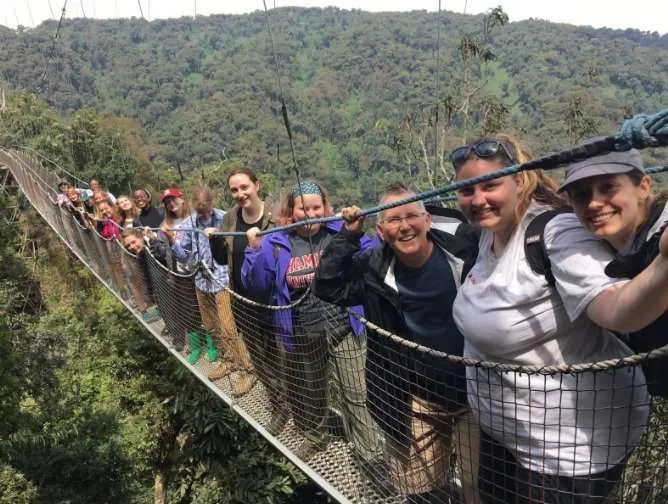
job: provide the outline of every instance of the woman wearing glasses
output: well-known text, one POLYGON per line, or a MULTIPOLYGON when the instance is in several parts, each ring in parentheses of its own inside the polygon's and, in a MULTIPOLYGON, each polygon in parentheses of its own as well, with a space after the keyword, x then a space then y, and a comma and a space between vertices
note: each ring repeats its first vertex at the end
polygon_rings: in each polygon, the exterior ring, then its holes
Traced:
MULTIPOLYGON (((537 215, 565 205, 556 192, 556 183, 536 170, 483 182, 458 191, 459 204, 471 223, 482 229, 478 258, 458 293, 452 313, 465 339, 465 355, 471 358, 525 366, 550 366, 602 361, 626 356, 632 353, 611 331, 626 332, 643 328, 667 310, 668 304, 668 238, 663 235, 660 257, 632 281, 611 279, 603 271, 613 256, 605 243, 592 236, 572 213, 557 214, 545 226, 544 241, 555 285, 551 286, 547 276, 534 272, 526 259, 524 235, 528 225, 537 215)), ((648 398, 644 375, 638 366, 598 372, 533 374, 469 367, 467 373, 470 405, 477 414, 481 427, 480 489, 484 503, 535 502, 583 504, 615 501, 614 489, 622 474, 629 454, 639 442, 648 417, 648 398)), ((507 135, 496 135, 455 150, 451 157, 459 181, 482 175, 531 159, 529 153, 507 135)))

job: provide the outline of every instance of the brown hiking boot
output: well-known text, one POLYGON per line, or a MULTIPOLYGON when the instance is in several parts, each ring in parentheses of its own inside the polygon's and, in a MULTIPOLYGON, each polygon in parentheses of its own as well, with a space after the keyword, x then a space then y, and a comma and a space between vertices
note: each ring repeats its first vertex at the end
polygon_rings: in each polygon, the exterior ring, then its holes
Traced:
POLYGON ((221 361, 218 367, 214 368, 213 370, 209 372, 207 376, 210 381, 215 381, 224 377, 230 374, 232 371, 231 364, 225 361, 221 361))
POLYGON ((245 371, 241 371, 239 376, 233 384, 233 392, 234 396, 241 396, 249 392, 253 387, 257 380, 256 375, 252 372, 245 371))

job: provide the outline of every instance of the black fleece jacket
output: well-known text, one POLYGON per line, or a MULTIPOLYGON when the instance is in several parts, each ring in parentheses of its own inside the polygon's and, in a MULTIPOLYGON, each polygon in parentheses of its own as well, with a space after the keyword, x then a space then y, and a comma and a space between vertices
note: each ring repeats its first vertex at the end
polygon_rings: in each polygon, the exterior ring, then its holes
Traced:
MULTIPOLYGON (((438 404, 444 410, 455 411, 466 405, 466 383, 464 366, 407 347, 373 331, 367 331, 368 342, 366 368, 367 392, 367 404, 372 415, 386 434, 402 444, 410 442, 410 411, 412 396, 438 404)), ((334 237, 322 255, 313 286, 315 295, 328 302, 342 306, 363 305, 366 317, 369 321, 410 341, 419 341, 419 337, 410 334, 406 326, 397 290, 385 281, 396 259, 394 252, 386 243, 359 255, 360 249, 359 236, 344 229, 334 237)), ((461 225, 456 236, 432 228, 428 236, 447 256, 459 285, 477 258, 477 233, 467 225, 461 225)), ((459 334, 451 336, 462 338, 459 334)))

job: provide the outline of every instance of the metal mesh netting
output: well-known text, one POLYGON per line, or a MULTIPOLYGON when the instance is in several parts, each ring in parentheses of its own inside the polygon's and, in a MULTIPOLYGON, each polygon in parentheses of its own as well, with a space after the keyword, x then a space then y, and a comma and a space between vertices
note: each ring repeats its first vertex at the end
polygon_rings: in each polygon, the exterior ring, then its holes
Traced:
POLYGON ((267 299, 242 297, 212 278, 207 264, 189 272, 179 271, 169 251, 147 242, 137 255, 130 254, 118 242, 104 240, 93 230, 79 226, 69 211, 56 208, 47 196, 53 193, 39 178, 55 183, 36 161, 19 153, 0 152, 0 162, 7 165, 33 205, 81 260, 187 365, 220 396, 337 500, 344 502, 431 503, 633 503, 668 502, 668 407, 664 399, 649 396, 645 378, 643 366, 667 361, 664 356, 569 368, 560 372, 517 367, 456 358, 413 344, 327 303, 312 303, 311 292, 288 307, 267 306, 267 299), (315 311, 314 323, 306 326, 292 316, 306 305, 315 311))

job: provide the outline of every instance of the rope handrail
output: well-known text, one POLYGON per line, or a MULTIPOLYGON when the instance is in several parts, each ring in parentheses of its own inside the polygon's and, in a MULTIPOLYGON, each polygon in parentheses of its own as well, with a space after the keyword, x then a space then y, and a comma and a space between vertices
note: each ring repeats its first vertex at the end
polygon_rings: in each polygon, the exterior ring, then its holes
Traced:
POLYGON ((668 355, 668 344, 650 351, 617 358, 593 362, 587 362, 546 366, 530 366, 518 364, 512 364, 462 357, 437 350, 406 339, 369 321, 365 317, 348 311, 369 329, 382 336, 388 338, 404 347, 435 357, 444 359, 449 362, 466 366, 495 370, 503 372, 513 372, 523 374, 552 375, 560 373, 572 374, 593 371, 601 371, 614 368, 634 366, 652 359, 668 355))
MULTIPOLYGON (((421 196, 426 193, 421 193, 416 195, 389 203, 368 208, 360 211, 360 215, 366 216, 417 201, 422 200, 426 203, 454 202, 458 200, 456 195, 446 196, 435 195, 421 196)), ((282 231, 289 231, 305 225, 314 224, 322 224, 342 220, 341 213, 334 214, 336 215, 313 219, 308 219, 282 226, 278 226, 261 231, 258 235, 262 236, 282 231)), ((471 185, 508 175, 516 173, 517 172, 505 173, 509 170, 520 165, 516 165, 482 176, 466 180, 471 185)), ((651 175, 659 173, 668 172, 668 165, 646 168, 644 172, 651 175)), ((246 236, 246 233, 233 231, 216 231, 211 235, 222 236, 246 236)), ((197 233, 204 233, 203 230, 196 228, 169 228, 168 231, 173 231, 197 233)), ((464 184, 456 189, 460 189, 469 186, 469 184, 464 184)), ((148 228, 153 231, 158 231, 162 228, 148 228)))
MULTIPOLYGON (((0 162, 5 162, 30 202, 63 242, 168 350, 234 410, 341 503, 375 502, 389 504, 423 489, 405 483, 393 451, 373 452, 390 466, 382 466, 383 474, 390 474, 395 488, 378 487, 365 471, 365 463, 349 462, 362 454, 367 442, 346 431, 336 436, 314 456, 299 449, 310 442, 297 423, 310 421, 306 409, 318 404, 321 395, 316 381, 301 382, 300 371, 282 357, 285 353, 306 351, 301 340, 291 340, 284 332, 285 313, 270 312, 290 307, 271 307, 251 301, 228 287, 222 289, 232 302, 226 310, 245 340, 250 357, 263 357, 255 362, 259 382, 242 398, 233 391, 244 375, 231 374, 221 379, 210 377, 215 364, 204 349, 205 313, 221 301, 195 280, 194 273, 183 279, 159 262, 147 247, 145 261, 124 249, 118 240, 103 240, 94 228, 75 226, 76 216, 62 207, 52 205, 45 197, 45 187, 36 181, 36 173, 44 173, 37 158, 18 152, 12 159, 0 153, 0 162), (302 409, 293 409, 287 427, 274 427, 275 405, 291 408, 298 403, 302 409), (201 341, 202 355, 191 359, 196 341, 201 341), (146 317, 157 313, 157 320, 146 317)), ((532 366, 460 357, 413 342, 348 311, 368 336, 359 333, 364 351, 357 354, 348 346, 327 350, 322 360, 354 358, 362 364, 352 370, 357 388, 364 386, 368 418, 354 416, 355 410, 341 409, 339 414, 344 422, 362 418, 359 424, 379 428, 379 434, 407 450, 421 434, 410 426, 425 425, 420 400, 435 400, 436 414, 445 411, 439 401, 460 402, 475 411, 483 401, 509 401, 512 408, 515 387, 543 401, 534 408, 566 416, 565 429, 573 428, 569 422, 577 416, 575 427, 586 435, 577 445, 588 457, 585 465, 596 456, 598 467, 631 453, 623 481, 625 485, 617 503, 659 502, 668 488, 659 468, 666 466, 665 419, 661 416, 646 417, 654 401, 647 396, 650 381, 642 378, 646 364, 663 365, 655 359, 668 355, 668 345, 647 352, 612 358, 625 353, 598 353, 600 361, 541 366, 532 366), (609 437, 614 429, 627 429, 626 437, 609 437), (467 388, 470 383, 481 384, 473 397, 467 388), (593 452, 608 438, 606 453, 593 452), (582 399, 574 414, 571 399, 582 399), (639 490, 646 487, 653 489, 648 495, 639 490)), ((448 495, 459 495, 462 488, 476 489, 477 481, 466 473, 468 451, 476 455, 479 445, 454 440, 441 451, 446 466, 436 466, 440 478, 457 478, 457 483, 445 490, 448 495)), ((563 428, 558 424, 530 420, 536 439, 561 439, 563 428)), ((479 418, 486 418, 486 411, 476 416, 461 415, 462 428, 472 433, 484 431, 479 418)), ((336 324, 337 316, 324 310, 315 312, 322 324, 336 324)), ((516 436, 519 419, 502 427, 503 435, 516 436)), ((335 393, 326 401, 332 412, 341 407, 335 393)), ((338 375, 322 375, 337 383, 347 383, 338 375)), ((481 496, 484 483, 492 480, 480 471, 481 496)), ((214 292, 225 282, 213 277, 214 292)), ((558 444, 558 449, 572 450, 572 443, 558 444)), ((226 332, 225 318, 221 315, 219 331, 226 332)), ((665 171, 666 167, 655 167, 650 173, 665 171)), ((539 460, 552 460, 547 451, 539 460)), ((507 419, 493 410, 494 418, 507 419)), ((520 445, 514 436, 512 446, 520 445)))

